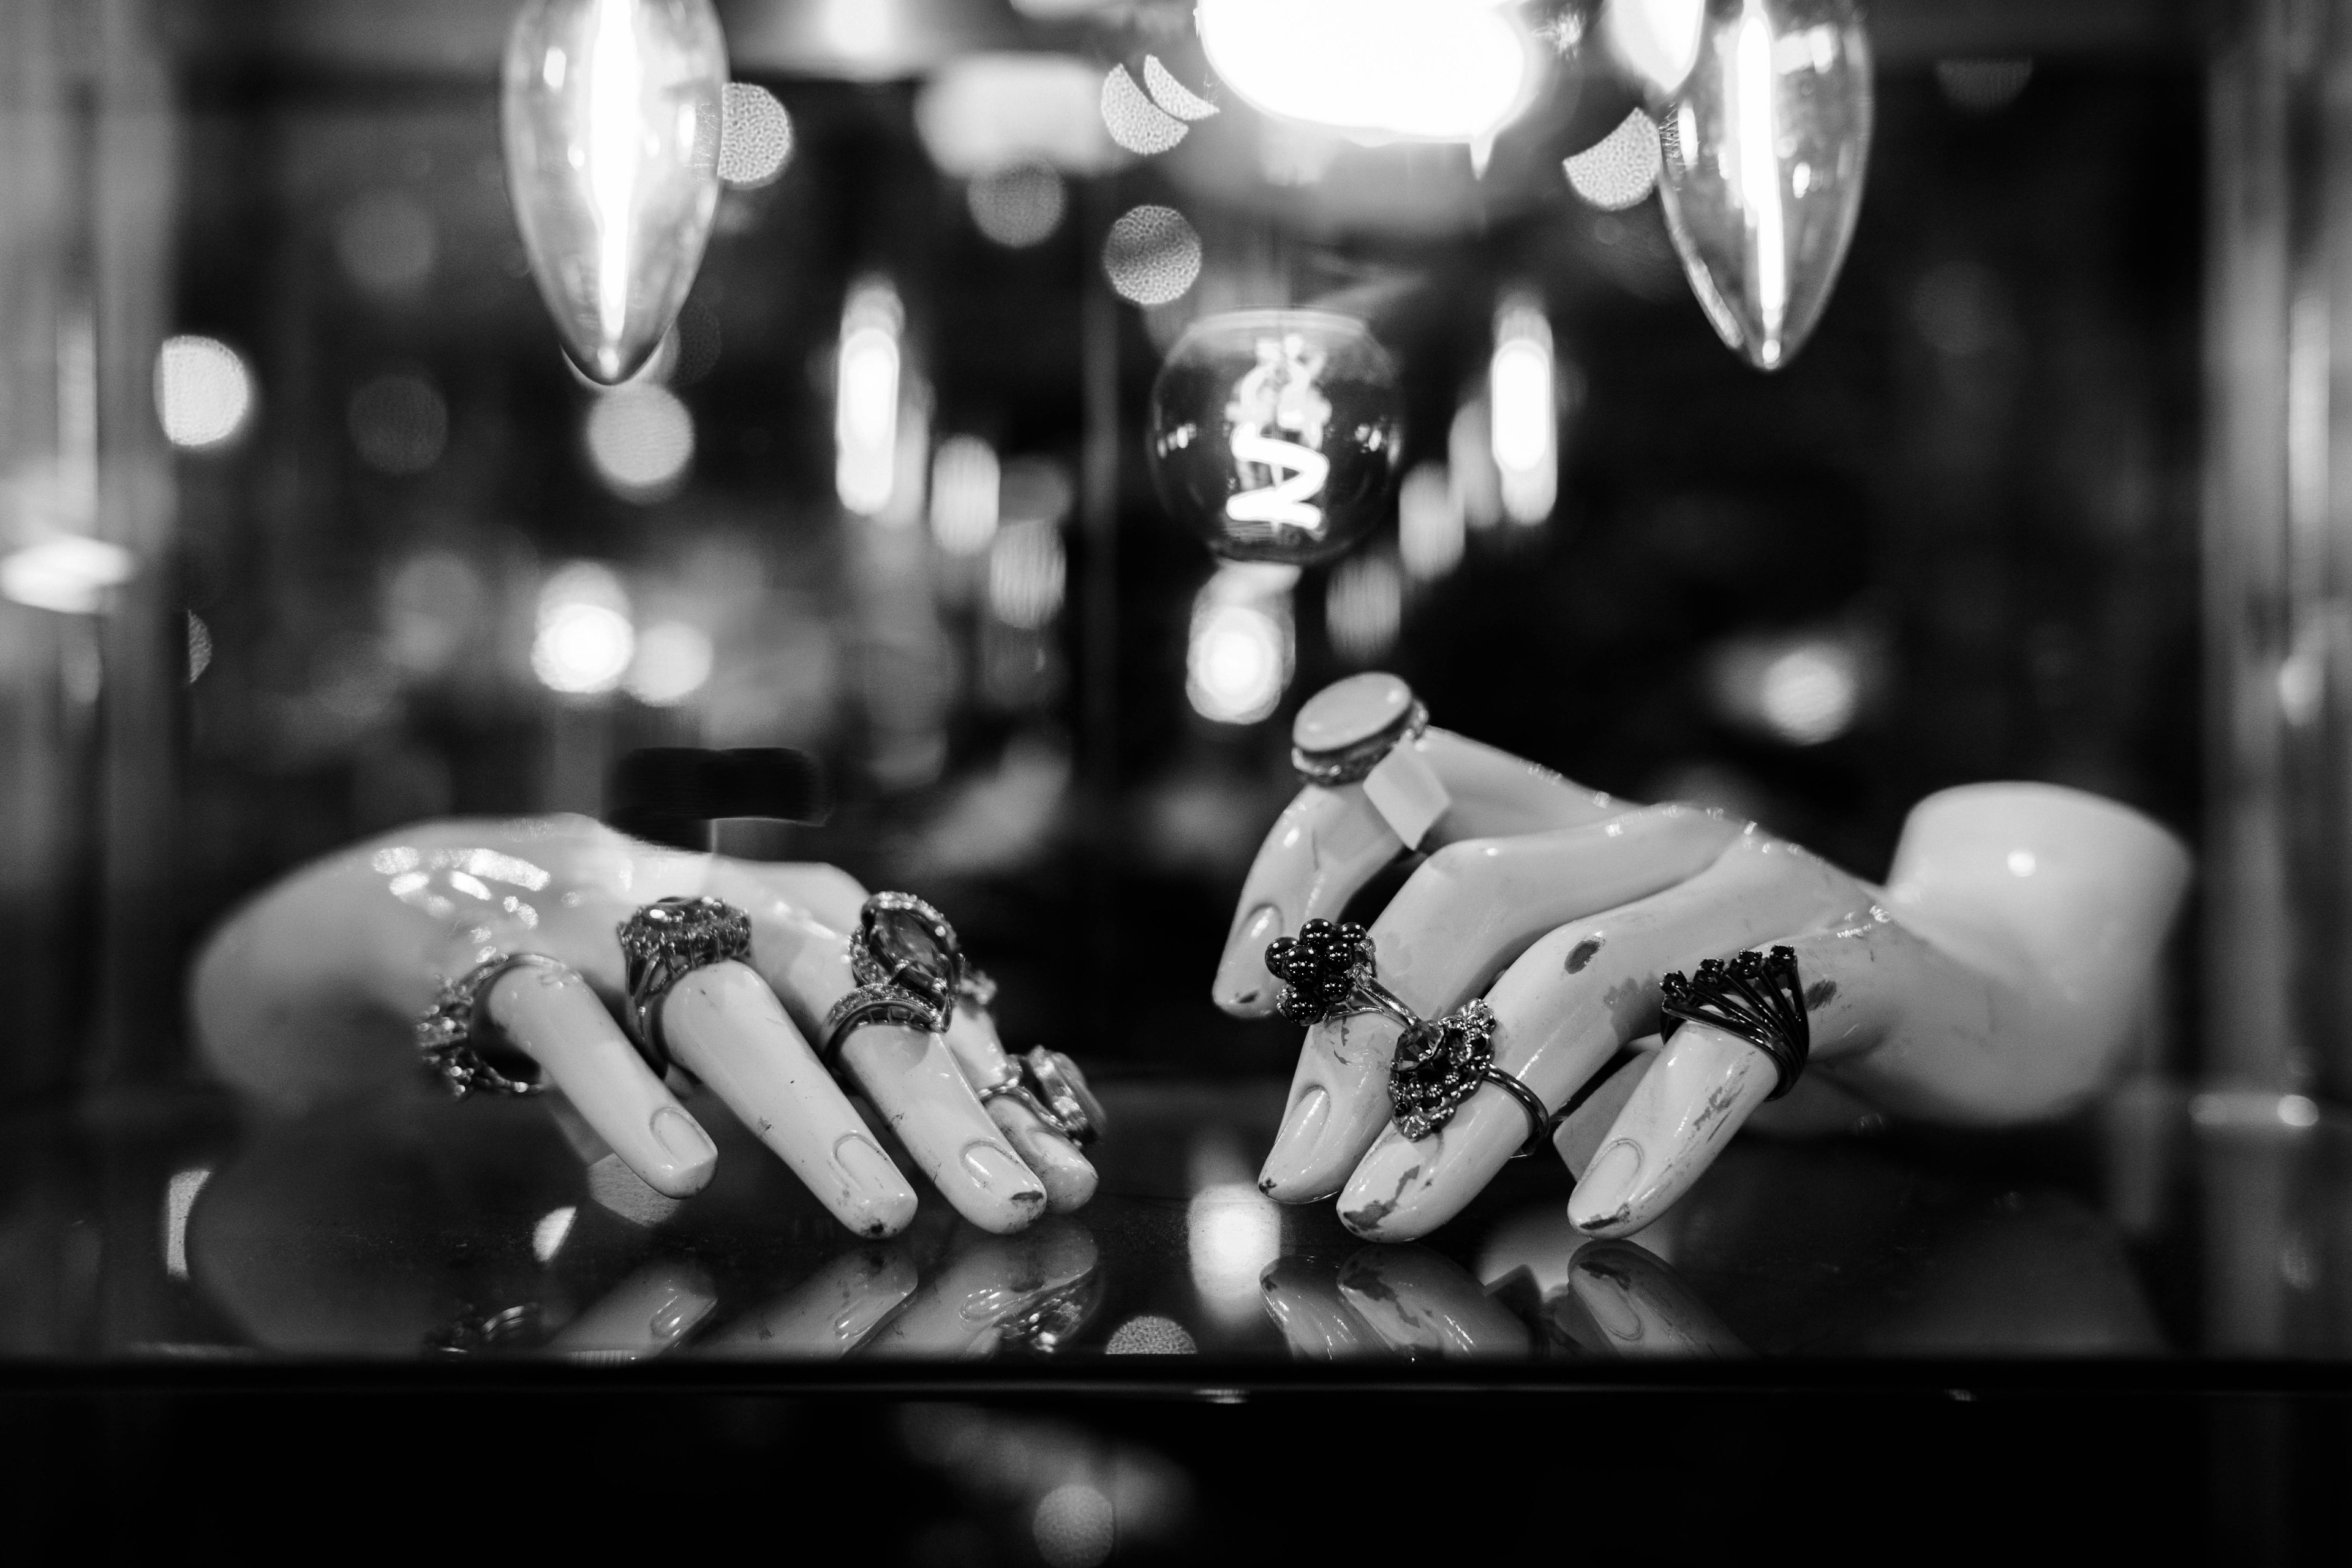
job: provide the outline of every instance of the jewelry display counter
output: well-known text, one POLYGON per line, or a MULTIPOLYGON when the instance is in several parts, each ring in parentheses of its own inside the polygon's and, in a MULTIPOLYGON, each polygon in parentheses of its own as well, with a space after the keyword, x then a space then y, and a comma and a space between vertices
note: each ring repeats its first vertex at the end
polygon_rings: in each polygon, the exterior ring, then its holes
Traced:
POLYGON ((2298 1100, 2184 1098, 2142 1082, 2064 1125, 2002 1134, 1906 1133, 1736 1142, 1669 1215, 1632 1240, 1591 1240, 1568 1224, 1569 1173, 1552 1161, 1516 1162, 1452 1223, 1414 1244, 1366 1244, 1327 1205, 1277 1206, 1254 1183, 1284 1104, 1279 1082, 1113 1079, 1099 1087, 1110 1126, 1094 1202, 1013 1236, 990 1235, 931 1201, 904 1234, 878 1243, 848 1233, 731 1117, 703 1117, 721 1147, 712 1184, 686 1202, 661 1197, 608 1155, 585 1167, 553 1118, 520 1100, 450 1103, 424 1091, 278 1122, 245 1119, 211 1093, 132 1097, 16 1119, 7 1140, 8 1355, 16 1380, 89 1374, 171 1384, 299 1365, 444 1363, 446 1378, 517 1375, 828 1390, 1152 1389, 1192 1394, 1294 1387, 1731 1385, 2151 1384, 2233 1387, 2292 1374, 2299 1387, 2330 1385, 2351 1347, 2352 1131, 2298 1100))

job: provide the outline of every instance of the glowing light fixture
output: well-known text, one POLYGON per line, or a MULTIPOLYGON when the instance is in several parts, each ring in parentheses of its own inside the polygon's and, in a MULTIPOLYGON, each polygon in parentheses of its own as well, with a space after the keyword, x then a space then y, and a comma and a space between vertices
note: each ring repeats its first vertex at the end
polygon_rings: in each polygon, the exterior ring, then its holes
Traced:
POLYGON ((626 591, 610 569, 591 562, 573 563, 553 574, 541 590, 531 661, 534 675, 551 690, 568 695, 597 695, 617 688, 630 667, 636 648, 626 591))
POLYGON ((896 488, 903 313, 896 290, 885 280, 868 279, 853 288, 844 308, 837 360, 835 390, 836 490, 843 506, 856 514, 875 517, 888 509, 896 488))
POLYGON ((1496 316, 1496 344, 1489 366, 1488 395, 1492 453, 1500 481, 1500 498, 1505 514, 1519 523, 1538 523, 1549 516, 1556 498, 1558 468, 1557 434, 1559 417, 1556 374, 1550 331, 1543 313, 1533 302, 1522 299, 1507 301, 1496 316))
POLYGON ((1816 324, 1835 283, 1859 211, 1873 127, 1871 51, 1852 0, 1709 0, 1696 60, 1673 109, 1660 188, 1670 232, 1701 307, 1725 343, 1760 369, 1776 369, 1799 349, 1816 324))
POLYGON ((502 118, 509 191, 535 278, 567 352, 583 374, 603 384, 617 384, 642 366, 675 318, 698 269, 716 208, 727 68, 723 38, 709 0, 530 0, 509 31, 504 63, 502 118))
POLYGON ((1492 0, 1199 0, 1194 20, 1208 60, 1226 88, 1264 112, 1374 140, 1404 139, 1485 145, 1524 108, 1533 93, 1538 66, 1532 37, 1516 8, 1492 0))
POLYGON ((158 417, 168 441, 183 449, 202 450, 221 447, 235 438, 245 426, 254 403, 253 380, 240 355, 226 344, 208 336, 183 335, 167 338, 158 352, 154 375, 154 395, 158 417))
POLYGON ((130 552, 119 545, 81 535, 61 535, 16 551, 0 560, 0 595, 27 606, 66 614, 92 615, 104 608, 109 592, 133 577, 137 564, 130 552))

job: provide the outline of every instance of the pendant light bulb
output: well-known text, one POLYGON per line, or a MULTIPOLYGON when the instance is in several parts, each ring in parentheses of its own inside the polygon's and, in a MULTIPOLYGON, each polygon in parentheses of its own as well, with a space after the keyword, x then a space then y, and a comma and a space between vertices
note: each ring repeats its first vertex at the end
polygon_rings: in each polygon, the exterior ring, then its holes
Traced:
POLYGON ((715 213, 727 67, 723 37, 710 0, 530 0, 510 30, 503 66, 502 123, 509 190, 532 272, 567 353, 583 374, 604 385, 618 384, 640 370, 671 325, 695 278, 715 213))
POLYGON ((1859 215, 1874 117, 1871 56, 1853 0, 1708 0, 1695 62, 1661 123, 1661 195, 1670 234, 1701 307, 1725 343, 1760 370, 1784 365, 1809 337, 1830 297, 1859 215))

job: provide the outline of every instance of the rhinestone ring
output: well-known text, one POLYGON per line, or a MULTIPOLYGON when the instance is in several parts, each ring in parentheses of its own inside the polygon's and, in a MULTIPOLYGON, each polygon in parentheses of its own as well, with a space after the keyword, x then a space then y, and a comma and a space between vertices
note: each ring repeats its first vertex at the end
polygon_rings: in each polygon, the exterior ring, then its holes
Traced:
POLYGON ((1005 1077, 978 1090, 982 1101, 1008 1097, 1027 1106, 1039 1119, 1071 1142, 1083 1147, 1099 1141, 1106 1124, 1102 1108, 1091 1092, 1080 1069, 1069 1057, 1040 1046, 1023 1055, 1010 1057, 1010 1069, 1005 1077))
POLYGON ((457 1099, 478 1092, 509 1095, 531 1095, 545 1088, 536 1063, 507 1039, 489 1016, 486 1004, 493 985, 511 970, 524 967, 540 968, 568 977, 572 972, 558 961, 535 953, 496 953, 445 984, 413 1028, 415 1045, 426 1066, 442 1079, 457 1099))
POLYGON ((673 985, 694 971, 725 961, 748 959, 751 944, 751 922, 746 912, 716 898, 669 897, 641 907, 616 928, 625 960, 627 1023, 637 1048, 657 1076, 666 1076, 672 1059, 661 1024, 661 1005, 673 985))

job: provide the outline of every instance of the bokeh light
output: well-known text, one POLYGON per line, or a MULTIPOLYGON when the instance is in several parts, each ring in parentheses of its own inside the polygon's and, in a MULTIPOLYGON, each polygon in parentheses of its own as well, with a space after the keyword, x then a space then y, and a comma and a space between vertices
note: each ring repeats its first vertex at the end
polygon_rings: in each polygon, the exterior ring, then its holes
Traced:
POLYGON ((712 639, 701 627, 680 621, 662 621, 647 626, 635 639, 635 652, 624 682, 629 694, 649 706, 665 707, 677 704, 706 686, 716 662, 712 639))
POLYGON ((1037 163, 1072 176, 1104 173, 1124 161, 1123 151, 1109 139, 1099 105, 1103 91, 1100 65, 1076 56, 1027 49, 1016 51, 977 51, 944 62, 922 87, 914 105, 916 129, 935 166, 951 177, 967 179, 1022 164, 1037 163))
POLYGON ((1935 71, 1937 83, 1947 100, 1957 107, 1972 113, 1990 113, 2007 106, 2021 93, 2032 74, 2033 63, 2030 58, 1950 58, 1936 61, 1935 71))
POLYGON ((108 592, 134 576, 137 563, 130 552, 117 544, 80 535, 62 535, 17 550, 0 561, 0 595, 30 607, 68 614, 93 615, 105 607, 108 592))
POLYGON ((1402 626, 1403 582, 1396 562, 1385 553, 1374 552, 1344 560, 1331 574, 1326 594, 1326 626, 1334 651, 1346 662, 1367 665, 1384 657, 1393 647, 1402 626))
POLYGON ((1187 121, 1195 121, 1214 116, 1220 111, 1217 105, 1196 93, 1179 81, 1156 55, 1147 55, 1144 59, 1143 75, 1144 84, 1155 104, 1171 115, 1187 121))
POLYGON ((252 378, 240 355, 220 341, 201 335, 178 335, 166 339, 159 350, 154 372, 154 397, 159 420, 167 439, 176 447, 195 450, 219 447, 232 440, 244 428, 255 401, 252 378))
POLYGON ((967 203, 975 225, 990 240, 1011 248, 1034 247, 1051 237, 1062 225, 1066 206, 1066 184, 1059 174, 1043 163, 1024 163, 976 176, 967 186, 967 203))
POLYGON ((771 91, 754 84, 730 81, 723 89, 723 127, 718 171, 722 182, 738 188, 756 188, 772 183, 785 168, 795 145, 791 115, 771 91))
POLYGON ((208 669, 214 656, 214 639, 208 625, 192 611, 185 613, 187 651, 186 683, 192 685, 208 669))
POLYGON ((1655 186, 1662 164, 1657 127, 1642 110, 1635 108, 1606 138, 1563 161, 1563 170, 1573 191, 1588 203, 1605 211, 1618 211, 1633 206, 1647 197, 1655 186))
POLYGON ((1184 121, 1156 105, 1123 66, 1114 66, 1104 80, 1100 99, 1101 120, 1111 139, 1122 149, 1143 157, 1171 150, 1184 139, 1190 130, 1184 121))
POLYGON ((1183 215, 1171 207, 1148 205, 1130 209, 1113 223, 1104 247, 1103 266, 1115 292, 1135 304, 1151 306, 1170 303, 1187 292, 1200 275, 1203 256, 1199 237, 1183 215))
POLYGON ((1122 1322, 1110 1335, 1104 1350, 1108 1354, 1196 1354, 1198 1345, 1190 1331, 1171 1318, 1145 1312, 1122 1322))
POLYGON ((371 379, 353 393, 348 410, 348 428, 356 450, 368 466, 391 476, 413 476, 432 468, 442 456, 448 431, 447 408, 438 390, 420 374, 394 373, 371 379))
POLYGON ((1042 1559, 1052 1568, 1093 1568, 1108 1558, 1116 1542, 1116 1520, 1111 1503, 1097 1488, 1078 1480, 1054 1487, 1038 1500, 1032 1520, 1033 1534, 1042 1559))
POLYGON ((1049 520, 1027 519, 1012 522, 997 532, 989 557, 988 597, 991 609, 1005 624, 1024 630, 1040 630, 1062 609, 1066 587, 1066 560, 1059 528, 1049 520))
POLYGON ((575 562, 552 574, 541 591, 531 659, 533 673, 550 689, 568 695, 598 695, 617 688, 632 663, 635 642, 626 591, 612 570, 595 563, 575 562))
POLYGON ((1430 582, 1444 576, 1459 564, 1465 551, 1465 521, 1464 509, 1445 463, 1426 460, 1412 468, 1399 488, 1398 509, 1400 557, 1406 574, 1418 581, 1430 582))
POLYGON ((692 417, 683 403, 664 385, 638 382, 599 394, 589 408, 584 433, 586 450, 598 477, 616 494, 637 502, 652 501, 674 493, 690 464, 696 446, 692 417))
POLYGON ((1187 655, 1187 698, 1197 713, 1215 722, 1242 725, 1258 722, 1273 713, 1292 674, 1294 633, 1288 594, 1299 576, 1296 565, 1239 562, 1222 564, 1195 597, 1187 655))
POLYGON ((972 555, 987 548, 999 531, 1002 472, 995 450, 985 441, 967 435, 943 440, 933 458, 929 511, 934 539, 941 550, 951 555, 972 555))
POLYGON ((1495 346, 1488 376, 1490 434, 1503 510, 1517 522, 1536 524, 1549 516, 1556 500, 1558 474, 1557 432, 1558 412, 1557 383, 1549 327, 1538 307, 1524 299, 1508 301, 1497 313, 1495 346))
POLYGON ((1467 528, 1481 531, 1499 521, 1503 514, 1500 478, 1494 457, 1489 407, 1484 394, 1467 399, 1457 410, 1448 432, 1447 466, 1451 488, 1467 528))
POLYGON ((1534 43, 1514 7, 1449 0, 1199 0, 1194 21, 1207 58, 1226 88, 1267 113, 1340 131, 1403 138, 1478 143, 1488 140, 1523 108, 1537 73, 1534 43))
POLYGON ((1772 659, 1763 669, 1759 693, 1760 714, 1767 727, 1787 744, 1802 747, 1823 743, 1843 733, 1853 723, 1858 706, 1858 679, 1852 652, 1834 643, 1801 644, 1772 659))
POLYGON ((431 216, 414 196, 399 190, 386 190, 362 195, 344 208, 336 220, 335 243, 338 258, 347 273, 363 289, 378 294, 404 293, 420 288, 432 274, 438 249, 437 231, 431 216))
POLYGON ((1600 20, 1604 47, 1658 99, 1670 98, 1681 86, 1697 60, 1706 0, 1619 0, 1603 7, 1600 20))
POLYGON ((1237 1181, 1202 1187, 1190 1200, 1187 1212, 1187 1240, 1191 1275, 1203 1303, 1213 1316, 1228 1324, 1254 1321, 1262 1314, 1260 1278, 1265 1268, 1281 1254, 1281 1208, 1249 1181, 1237 1181))
POLYGON ((852 289, 845 304, 836 366, 835 396, 836 492, 843 505, 853 513, 872 517, 887 510, 896 489, 903 311, 896 291, 886 280, 867 279, 852 289))

